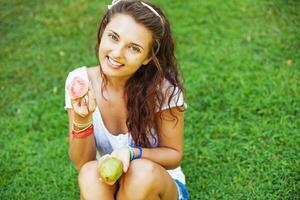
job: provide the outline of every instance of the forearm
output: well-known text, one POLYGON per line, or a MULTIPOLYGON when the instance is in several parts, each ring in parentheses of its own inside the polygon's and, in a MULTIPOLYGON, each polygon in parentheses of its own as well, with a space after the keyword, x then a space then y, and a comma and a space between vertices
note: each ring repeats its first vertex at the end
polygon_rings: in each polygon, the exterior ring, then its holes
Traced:
POLYGON ((68 109, 69 125, 69 135, 70 139, 69 152, 69 156, 73 163, 76 169, 79 171, 83 164, 84 164, 89 161, 94 160, 95 160, 96 156, 96 147, 94 137, 94 135, 92 134, 82 138, 78 138, 74 137, 72 133, 73 129, 76 131, 79 131, 86 128, 83 127, 79 128, 74 125, 73 123, 75 122, 79 124, 87 124, 87 128, 88 127, 90 122, 91 122, 91 114, 88 116, 84 117, 84 118, 74 113, 72 109, 68 109))
POLYGON ((84 163, 85 164, 87 161, 95 160, 96 156, 96 147, 93 134, 89 136, 88 136, 85 138, 72 138, 70 142, 69 151, 69 156, 75 166, 77 170, 78 172, 84 163))
MULTIPOLYGON (((159 164, 165 168, 168 169, 173 169, 179 166, 181 166, 180 165, 182 158, 182 151, 166 147, 159 147, 155 148, 142 148, 142 158, 151 160, 159 164)), ((136 157, 139 153, 139 149, 138 148, 134 148, 135 153, 136 157)))

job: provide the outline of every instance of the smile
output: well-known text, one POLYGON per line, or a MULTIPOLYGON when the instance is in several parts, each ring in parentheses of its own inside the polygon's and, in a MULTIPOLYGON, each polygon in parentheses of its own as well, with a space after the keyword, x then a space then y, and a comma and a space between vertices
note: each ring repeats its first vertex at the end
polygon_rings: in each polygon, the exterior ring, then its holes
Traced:
POLYGON ((118 68, 124 66, 124 64, 122 64, 112 59, 111 57, 107 56, 106 59, 107 57, 107 61, 109 65, 113 68, 118 68))

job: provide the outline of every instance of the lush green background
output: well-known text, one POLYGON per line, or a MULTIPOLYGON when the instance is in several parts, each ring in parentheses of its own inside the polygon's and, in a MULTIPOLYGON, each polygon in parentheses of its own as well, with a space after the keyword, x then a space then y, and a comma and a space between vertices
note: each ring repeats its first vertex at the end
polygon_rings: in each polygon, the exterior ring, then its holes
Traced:
MULTIPOLYGON (((300 38, 300 2, 296 0, 213 0, 209 1, 187 0, 155 0, 164 10, 171 22, 177 43, 176 54, 184 75, 184 81, 187 92, 188 109, 186 113, 185 134, 185 154, 182 166, 186 176, 191 199, 300 199, 300 38)), ((17 0, 1 1, 0 6, 0 138, 0 199, 77 199, 79 194, 77 186, 76 173, 68 158, 68 144, 65 140, 67 133, 67 117, 64 108, 64 81, 69 71, 83 65, 91 66, 96 64, 94 49, 98 23, 108 1, 76 0, 27 1, 17 0)))

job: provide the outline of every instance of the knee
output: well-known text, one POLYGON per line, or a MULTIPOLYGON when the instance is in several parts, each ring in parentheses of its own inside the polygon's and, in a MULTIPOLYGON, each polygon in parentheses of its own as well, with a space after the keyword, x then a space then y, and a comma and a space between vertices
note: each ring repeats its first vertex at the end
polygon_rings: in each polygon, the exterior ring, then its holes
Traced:
POLYGON ((79 184, 80 186, 83 183, 89 181, 87 180, 91 180, 92 179, 90 178, 95 176, 95 165, 96 165, 95 161, 90 161, 92 162, 88 162, 84 164, 81 168, 79 172, 78 178, 79 184))
POLYGON ((97 163, 95 162, 97 161, 92 161, 85 163, 80 169, 79 174, 84 173, 90 172, 92 169, 93 171, 97 163))
POLYGON ((126 174, 125 178, 130 180, 130 185, 150 185, 156 181, 159 176, 160 172, 159 168, 162 168, 159 165, 149 160, 143 159, 139 159, 131 162, 127 173, 126 174))
POLYGON ((110 186, 106 184, 99 181, 99 177, 97 171, 97 161, 92 161, 84 164, 81 168, 79 172, 78 180, 81 196, 85 199, 97 199, 108 200, 106 199, 112 200, 115 190, 115 186, 110 186))
POLYGON ((157 199, 161 193, 161 188, 157 184, 157 182, 161 181, 162 174, 163 168, 159 165, 149 160, 143 159, 139 159, 131 162, 128 171, 122 177, 120 181, 120 188, 117 195, 118 199, 128 199, 132 200, 139 199, 157 199))

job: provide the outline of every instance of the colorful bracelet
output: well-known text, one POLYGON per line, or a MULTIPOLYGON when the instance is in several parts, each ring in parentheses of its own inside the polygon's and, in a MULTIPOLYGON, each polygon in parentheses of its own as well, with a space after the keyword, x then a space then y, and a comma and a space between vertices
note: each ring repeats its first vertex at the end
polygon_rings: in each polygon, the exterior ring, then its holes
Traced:
POLYGON ((85 138, 89 136, 94 133, 94 128, 92 124, 91 126, 90 126, 87 128, 83 130, 78 131, 72 130, 72 136, 75 138, 85 138))
POLYGON ((136 146, 134 147, 139 149, 139 154, 135 157, 133 158, 136 159, 140 159, 142 156, 142 147, 140 146, 136 146))
POLYGON ((92 123, 93 125, 93 119, 92 119, 88 122, 83 124, 75 122, 75 120, 73 120, 73 125, 74 125, 79 128, 84 128, 89 127, 92 123))
POLYGON ((130 160, 140 159, 142 156, 142 147, 140 146, 130 146, 131 150, 132 148, 133 154, 132 159, 130 160), (135 157, 134 150, 133 148, 138 148, 139 150, 139 154, 136 156, 135 157))
POLYGON ((88 125, 90 126, 85 127, 82 129, 81 129, 73 124, 73 131, 78 134, 86 130, 92 126, 94 125, 92 124, 88 125), (79 130, 75 130, 75 126, 77 128, 79 128, 79 130))
POLYGON ((134 158, 134 149, 130 146, 128 146, 128 147, 130 154, 130 160, 131 162, 134 158))

